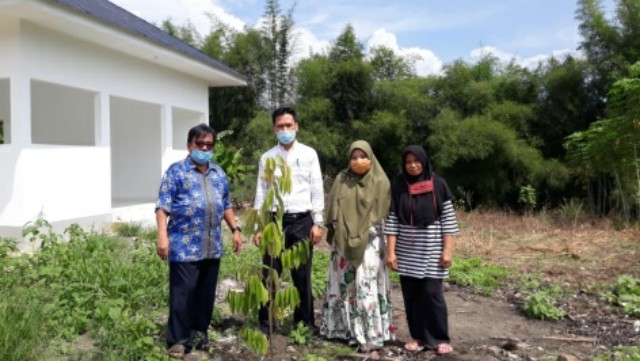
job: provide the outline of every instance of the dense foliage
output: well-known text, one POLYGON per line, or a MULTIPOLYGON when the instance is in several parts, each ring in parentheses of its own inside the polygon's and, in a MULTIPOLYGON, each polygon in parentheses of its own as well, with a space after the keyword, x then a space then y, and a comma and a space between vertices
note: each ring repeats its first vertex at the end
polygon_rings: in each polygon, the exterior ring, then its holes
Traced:
POLYGON ((344 152, 352 141, 358 138, 369 140, 385 170, 392 176, 398 173, 400 149, 411 143, 422 144, 430 154, 436 170, 446 178, 457 197, 465 200, 465 207, 487 206, 525 210, 558 206, 567 199, 582 199, 588 209, 599 214, 614 213, 629 221, 640 217, 640 184, 638 104, 638 62, 640 58, 640 0, 615 0, 616 11, 608 18, 600 0, 577 0, 576 14, 582 38, 579 49, 584 56, 568 55, 543 61, 535 69, 487 56, 473 63, 458 60, 446 65, 440 75, 421 77, 415 74, 415 59, 403 57, 384 47, 368 49, 359 41, 353 27, 349 24, 326 50, 295 63, 292 59, 296 44, 293 8, 283 13, 277 0, 268 0, 262 28, 233 31, 220 22, 214 23, 211 33, 198 42, 199 35, 189 34, 189 25, 168 27, 175 34, 244 73, 248 79, 248 88, 211 89, 211 122, 220 129, 233 129, 232 146, 245 149, 244 161, 255 165, 259 154, 274 144, 269 113, 277 105, 291 105, 297 108, 301 127, 299 139, 317 149, 328 180, 347 164, 344 152))

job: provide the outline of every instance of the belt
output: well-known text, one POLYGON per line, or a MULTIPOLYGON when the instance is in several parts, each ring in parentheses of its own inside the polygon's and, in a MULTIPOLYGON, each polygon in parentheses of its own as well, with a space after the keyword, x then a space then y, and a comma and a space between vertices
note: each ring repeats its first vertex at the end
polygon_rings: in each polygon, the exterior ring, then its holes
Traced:
MULTIPOLYGON (((306 211, 308 212, 292 213, 284 213, 283 216, 283 221, 286 222, 294 222, 296 221, 307 217, 310 216, 310 212, 306 211)), ((271 213, 275 216, 277 214, 275 213, 271 213)))

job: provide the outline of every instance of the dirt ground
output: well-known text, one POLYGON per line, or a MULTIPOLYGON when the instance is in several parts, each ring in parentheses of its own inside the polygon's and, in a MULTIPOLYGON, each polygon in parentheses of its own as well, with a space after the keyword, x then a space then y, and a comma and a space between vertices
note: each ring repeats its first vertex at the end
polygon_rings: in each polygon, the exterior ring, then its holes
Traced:
MULTIPOLYGON (((608 285, 612 285, 618 275, 627 274, 640 278, 640 230, 632 228, 616 230, 611 222, 600 219, 577 219, 572 222, 559 220, 557 215, 520 216, 501 213, 485 213, 475 212, 459 214, 461 233, 456 242, 456 253, 467 256, 478 256, 488 261, 515 269, 515 274, 507 284, 491 297, 481 296, 466 288, 446 285, 445 292, 449 313, 450 332, 455 353, 446 357, 437 357, 431 350, 409 355, 402 348, 403 343, 410 340, 399 285, 394 286, 392 297, 397 341, 389 342, 379 354, 381 360, 530 360, 557 360, 559 354, 568 354, 587 361, 596 354, 617 345, 632 345, 640 343, 640 321, 625 317, 605 303, 598 294, 608 285), (519 276, 532 273, 548 284, 561 286, 567 295, 560 306, 568 315, 561 321, 538 321, 525 318, 520 311, 523 299, 517 287, 519 276)), ((333 347, 328 341, 316 338, 306 345, 288 346, 289 337, 277 334, 273 340, 273 354, 266 359, 281 360, 301 360, 310 359, 309 353, 331 359, 323 350, 333 347)), ((201 355, 203 359, 238 360, 251 360, 258 359, 232 337, 219 341, 210 353, 201 355)), ((367 354, 354 354, 346 356, 331 356, 337 359, 365 360, 371 357, 367 354)), ((316 310, 321 309, 322 300, 316 300, 316 310)))

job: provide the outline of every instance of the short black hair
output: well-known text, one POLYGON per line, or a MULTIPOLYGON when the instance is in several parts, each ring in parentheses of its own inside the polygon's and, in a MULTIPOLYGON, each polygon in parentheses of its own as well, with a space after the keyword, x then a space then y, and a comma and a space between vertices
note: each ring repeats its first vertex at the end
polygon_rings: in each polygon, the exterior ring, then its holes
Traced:
POLYGON ((198 139, 202 137, 207 135, 212 134, 214 139, 214 144, 216 140, 216 133, 214 129, 208 125, 203 123, 198 125, 191 128, 188 133, 188 140, 187 144, 190 144, 194 139, 198 139))
POLYGON ((276 122, 276 118, 283 115, 288 114, 292 115, 293 119, 297 123, 296 111, 293 108, 289 107, 280 107, 273 111, 272 116, 272 120, 274 127, 276 122))

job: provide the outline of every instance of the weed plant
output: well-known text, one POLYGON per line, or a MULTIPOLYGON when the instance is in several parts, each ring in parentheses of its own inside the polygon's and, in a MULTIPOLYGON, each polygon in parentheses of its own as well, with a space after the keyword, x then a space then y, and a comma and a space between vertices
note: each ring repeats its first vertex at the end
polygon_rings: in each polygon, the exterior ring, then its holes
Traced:
POLYGON ((328 268, 329 256, 326 252, 320 251, 315 251, 313 255, 312 266, 312 294, 314 298, 318 298, 322 296, 326 292, 326 288, 328 268))
MULTIPOLYGON (((7 361, 18 360, 44 360, 44 344, 69 344, 80 334, 88 334, 99 349, 99 359, 138 360, 158 360, 164 357, 163 346, 153 337, 161 332, 167 301, 167 266, 155 254, 155 243, 139 241, 132 242, 101 234, 87 233, 74 224, 67 230, 69 241, 65 243, 57 242, 64 237, 52 233, 51 228, 46 222, 40 222, 36 225, 27 228, 25 236, 41 243, 41 248, 31 256, 23 255, 12 258, 0 258, 3 276, 0 280, 0 287, 3 297, 0 302, 0 359, 7 361)), ((65 359, 64 355, 48 355, 47 359, 56 358, 65 359)), ((47 353, 63 353, 68 351, 47 349, 47 353)))
POLYGON ((566 313, 554 304, 556 300, 558 293, 551 290, 546 290, 537 292, 530 296, 523 305, 523 310, 526 316, 537 319, 548 320, 558 320, 563 318, 566 313))
POLYGON ((141 223, 137 222, 117 222, 112 225, 116 235, 123 237, 135 237, 140 236, 143 232, 143 228, 141 223))
POLYGON ((464 259, 455 257, 450 272, 449 282, 455 284, 467 286, 484 295, 492 295, 495 291, 512 271, 500 266, 488 264, 480 258, 474 257, 464 259))
POLYGON ((640 345, 633 346, 619 346, 615 347, 613 351, 607 351, 598 355, 594 359, 594 361, 608 361, 612 360, 619 361, 636 361, 640 360, 640 345))
POLYGON ((622 275, 617 278, 616 284, 611 291, 604 292, 602 296, 606 301, 621 307, 624 313, 632 317, 640 318, 640 281, 632 276, 628 275, 622 275))

